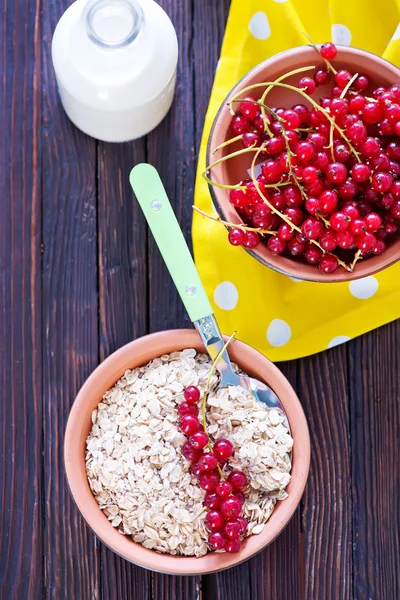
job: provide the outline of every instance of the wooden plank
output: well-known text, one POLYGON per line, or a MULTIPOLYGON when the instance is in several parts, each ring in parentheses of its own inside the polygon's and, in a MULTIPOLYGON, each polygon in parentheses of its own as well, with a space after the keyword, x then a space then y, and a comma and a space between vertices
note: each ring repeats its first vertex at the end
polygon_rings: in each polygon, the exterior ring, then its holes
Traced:
POLYGON ((68 0, 54 0, 43 4, 43 78, 42 82, 43 108, 43 309, 44 431, 45 519, 44 523, 45 541, 44 561, 46 593, 48 598, 77 598, 84 600, 100 599, 100 555, 95 537, 83 521, 71 498, 64 475, 63 458, 63 437, 69 409, 79 388, 98 362, 98 340, 96 182, 96 143, 77 130, 68 120, 58 102, 56 86, 50 55, 50 42, 56 23, 69 4, 68 0))
POLYGON ((2 51, 0 55, 0 71, 2 75, 2 89, 0 95, 0 321, 0 375, 1 387, 0 422, 0 597, 6 599, 18 598, 41 599, 43 592, 42 559, 43 548, 41 495, 42 489, 41 462, 42 446, 41 313, 40 242, 41 232, 40 128, 41 114, 40 91, 40 0, 28 2, 7 2, 2 5, 0 24, 2 51))
POLYGON ((346 347, 342 346, 320 354, 299 361, 299 375, 298 388, 308 421, 311 439, 311 469, 303 504, 304 556, 305 575, 302 596, 305 600, 312 600, 322 598, 326 600, 347 600, 352 598, 352 571, 351 526, 352 512, 349 414, 347 384, 347 362, 346 347))
MULTIPOLYGON (((103 361, 110 353, 131 340, 144 335, 147 331, 147 234, 141 209, 133 197, 129 181, 129 173, 134 164, 145 161, 145 142, 142 140, 134 143, 114 145, 98 142, 98 226, 100 325, 100 357, 103 361)), ((101 550, 101 570, 102 598, 115 600, 133 598, 145 600, 150 592, 150 573, 124 560, 102 545, 101 550)))
MULTIPOLYGON (((193 15, 193 0, 161 0, 160 4, 169 15, 176 29, 179 45, 178 75, 176 96, 170 113, 154 132, 147 137, 147 160, 158 169, 185 236, 189 240, 190 234, 193 191, 196 161, 194 150, 194 106, 192 37, 193 15)), ((149 236, 149 330, 154 331, 191 326, 177 292, 151 236, 149 236)), ((190 597, 197 600, 198 596, 193 592, 200 589, 200 578, 196 577, 177 578, 159 574, 153 574, 153 600, 185 600, 190 597), (186 595, 189 589, 191 595, 186 595)))
POLYGON ((377 599, 394 599, 400 597, 399 561, 400 549, 400 473, 399 448, 400 412, 399 402, 400 394, 400 320, 350 342, 350 375, 352 463, 353 511, 353 540, 354 600, 377 599))

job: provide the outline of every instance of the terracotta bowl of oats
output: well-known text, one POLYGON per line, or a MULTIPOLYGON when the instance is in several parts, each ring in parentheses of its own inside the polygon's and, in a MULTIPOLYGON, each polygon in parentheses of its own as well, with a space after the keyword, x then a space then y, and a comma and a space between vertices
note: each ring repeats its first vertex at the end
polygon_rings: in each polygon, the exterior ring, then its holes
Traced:
MULTIPOLYGON (((256 350, 237 340, 231 342, 229 352, 238 369, 265 382, 273 388, 286 410, 290 431, 279 412, 258 404, 235 387, 225 388, 209 394, 207 408, 208 433, 213 439, 229 438, 236 451, 225 468, 239 469, 246 473, 248 481, 242 511, 248 523, 248 531, 237 552, 211 551, 207 544, 206 509, 203 505, 204 494, 180 450, 185 439, 177 425, 177 408, 182 401, 184 388, 193 384, 203 391, 211 364, 195 330, 176 330, 152 334, 138 339, 119 349, 98 366, 82 387, 72 407, 66 428, 64 452, 66 473, 71 493, 85 521, 104 544, 128 561, 152 570, 169 574, 190 575, 211 573, 237 565, 261 551, 279 535, 295 512, 304 490, 309 470, 310 440, 305 416, 295 392, 278 368, 256 350)), ((217 383, 218 375, 213 375, 211 386, 217 383)))

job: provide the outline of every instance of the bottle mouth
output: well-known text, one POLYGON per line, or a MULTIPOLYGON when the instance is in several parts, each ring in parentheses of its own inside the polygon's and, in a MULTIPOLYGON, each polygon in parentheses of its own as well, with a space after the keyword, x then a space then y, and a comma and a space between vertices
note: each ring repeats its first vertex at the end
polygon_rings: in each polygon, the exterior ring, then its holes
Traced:
POLYGON ((96 44, 104 48, 121 48, 133 42, 140 32, 144 18, 143 11, 141 7, 136 0, 89 0, 85 7, 83 16, 86 23, 86 30, 89 37, 96 44))

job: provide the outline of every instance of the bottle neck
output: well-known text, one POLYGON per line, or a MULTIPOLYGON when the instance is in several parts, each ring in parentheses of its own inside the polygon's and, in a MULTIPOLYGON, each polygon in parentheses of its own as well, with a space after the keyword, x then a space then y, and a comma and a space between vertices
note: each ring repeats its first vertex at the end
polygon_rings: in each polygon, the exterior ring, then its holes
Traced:
POLYGON ((141 5, 135 0, 89 0, 85 6, 83 13, 83 17, 86 31, 91 41, 102 48, 107 49, 119 49, 127 47, 136 39, 140 32, 144 21, 144 15, 141 5))

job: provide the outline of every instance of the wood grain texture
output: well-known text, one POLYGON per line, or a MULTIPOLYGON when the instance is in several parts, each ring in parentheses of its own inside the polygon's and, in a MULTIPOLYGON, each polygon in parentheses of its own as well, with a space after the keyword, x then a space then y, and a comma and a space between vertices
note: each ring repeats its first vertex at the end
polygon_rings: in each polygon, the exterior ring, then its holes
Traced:
POLYGON ((42 388, 41 365, 41 297, 40 254, 41 220, 40 131, 41 108, 39 83, 40 79, 40 0, 29 2, 5 2, 1 8, 0 27, 1 46, 0 69, 2 84, 0 95, 0 365, 1 400, 0 405, 0 598, 6 600, 29 598, 34 600, 42 598, 43 577, 42 564, 43 541, 41 496, 42 492, 42 388))
POLYGON ((399 401, 400 395, 400 320, 352 341, 349 349, 351 412, 353 513, 353 557, 354 583, 353 596, 355 600, 374 599, 388 600, 400 598, 399 558, 400 554, 400 472, 399 449, 400 413, 399 401))
POLYGON ((44 565, 46 597, 61 600, 75 598, 82 600, 94 600, 100 598, 100 560, 99 545, 81 517, 71 498, 65 478, 63 462, 63 440, 65 427, 70 407, 79 388, 98 362, 97 235, 96 180, 96 143, 77 130, 66 117, 59 103, 50 56, 50 42, 55 25, 70 2, 62 0, 43 4, 43 42, 42 57, 43 143, 42 175, 43 179, 43 339, 44 413, 44 463, 45 491, 44 538, 45 542, 44 565))
POLYGON ((311 439, 311 469, 303 501, 304 559, 304 589, 301 596, 306 600, 316 600, 322 598, 331 598, 337 600, 347 600, 352 598, 352 533, 351 522, 352 516, 350 438, 348 395, 347 388, 347 348, 343 346, 299 361, 299 369, 298 390, 308 421, 311 439))
MULTIPOLYGON (((131 340, 146 334, 148 326, 147 235, 142 211, 134 198, 129 182, 129 172, 134 165, 145 160, 145 142, 141 140, 133 143, 120 145, 98 142, 98 227, 99 283, 100 344, 100 357, 103 361, 109 354, 131 340)), ((124 560, 102 545, 101 550, 101 574, 102 598, 115 600, 130 599, 146 600, 150 592, 150 573, 124 560)))

